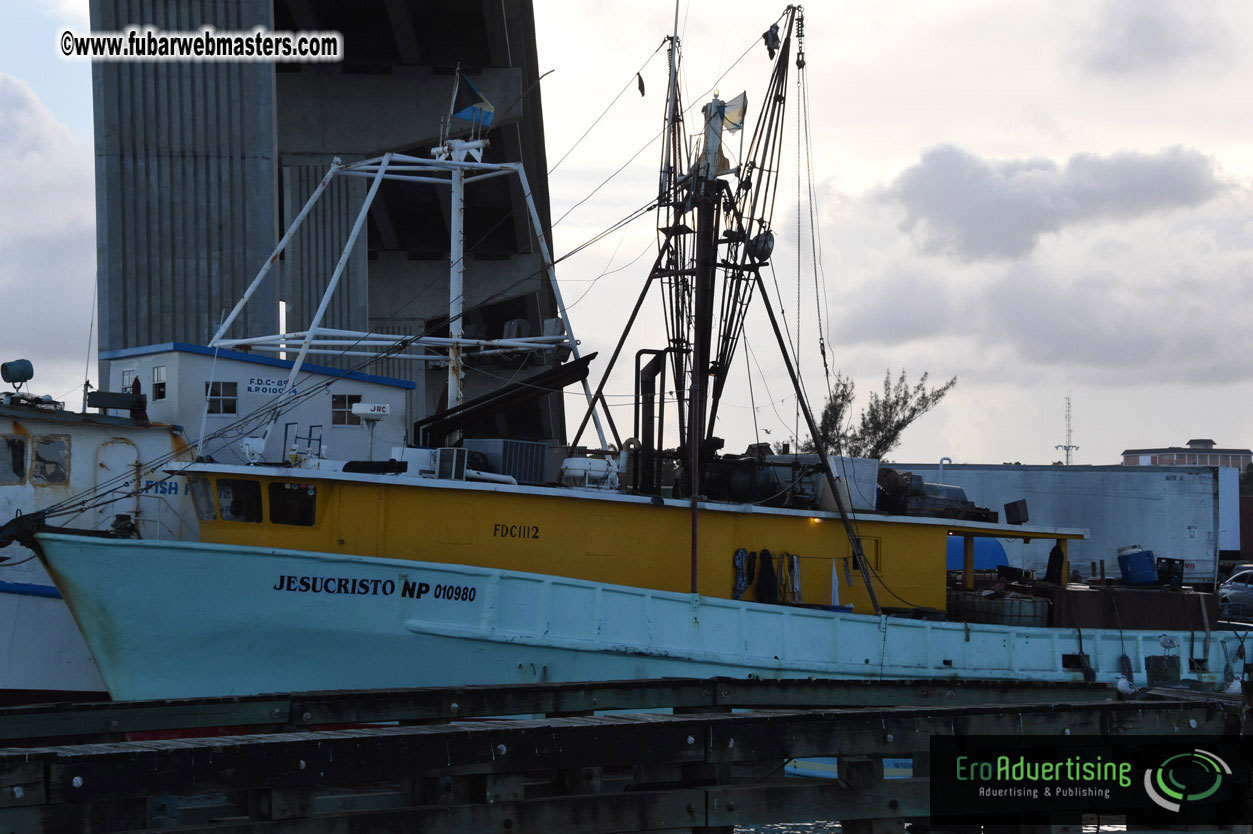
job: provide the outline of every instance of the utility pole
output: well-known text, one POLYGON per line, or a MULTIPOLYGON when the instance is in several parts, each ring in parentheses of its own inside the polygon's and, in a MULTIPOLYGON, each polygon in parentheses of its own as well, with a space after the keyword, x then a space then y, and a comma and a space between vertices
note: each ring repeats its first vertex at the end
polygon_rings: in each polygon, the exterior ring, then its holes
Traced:
POLYGON ((1070 395, 1065 396, 1065 444, 1059 444, 1054 447, 1065 451, 1065 465, 1072 465, 1072 453, 1080 448, 1072 443, 1071 401, 1070 395))

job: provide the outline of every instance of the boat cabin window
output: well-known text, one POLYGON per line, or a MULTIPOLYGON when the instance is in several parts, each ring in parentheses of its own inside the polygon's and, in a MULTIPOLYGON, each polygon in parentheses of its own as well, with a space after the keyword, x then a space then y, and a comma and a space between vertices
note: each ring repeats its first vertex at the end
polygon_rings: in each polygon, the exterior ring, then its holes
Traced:
POLYGON ((254 480, 218 478, 217 483, 218 503, 222 519, 226 521, 257 523, 262 522, 262 499, 260 483, 254 480))
POLYGON ((236 414, 238 402, 238 382, 205 382, 205 394, 207 402, 207 413, 212 415, 217 414, 236 414))
POLYGON ((346 395, 342 394, 332 394, 332 426, 361 426, 362 417, 352 411, 352 406, 361 403, 363 395, 355 394, 346 395))
POLYGON ((35 438, 33 445, 33 457, 30 475, 32 483, 38 485, 59 485, 68 483, 70 462, 70 440, 68 436, 53 435, 35 438))
POLYGON ((152 398, 154 401, 166 399, 166 366, 162 365, 153 366, 153 375, 152 398))
POLYGON ((202 476, 194 475, 189 478, 189 488, 195 510, 199 519, 203 521, 212 521, 217 519, 217 514, 212 495, 212 488, 209 480, 202 476))
POLYGON ((26 471, 26 463, 27 441, 23 436, 7 435, 0 435, 0 484, 17 484, 24 482, 26 471))
POLYGON ((268 487, 270 511, 270 518, 273 523, 306 526, 315 525, 316 505, 316 485, 291 482, 271 482, 268 487))

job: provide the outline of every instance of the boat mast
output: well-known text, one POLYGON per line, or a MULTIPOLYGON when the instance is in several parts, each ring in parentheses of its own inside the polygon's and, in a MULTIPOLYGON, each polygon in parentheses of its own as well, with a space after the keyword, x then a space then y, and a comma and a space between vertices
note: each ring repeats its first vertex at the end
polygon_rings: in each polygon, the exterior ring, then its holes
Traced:
MULTIPOLYGON (((464 307, 464 235, 463 231, 465 174, 463 168, 457 166, 451 171, 450 182, 451 190, 450 219, 449 336, 452 341, 449 348, 447 409, 451 410, 463 402, 464 372, 460 342, 464 333, 463 319, 464 307)), ((449 140, 453 161, 463 162, 471 146, 480 153, 484 143, 481 139, 469 142, 449 140)), ((450 441, 455 445, 460 438, 459 430, 450 441)))
POLYGON ((672 153, 671 133, 675 120, 675 113, 677 105, 677 67, 679 20, 679 0, 676 0, 673 33, 670 39, 669 60, 669 73, 665 125, 663 137, 663 159, 659 195, 659 200, 664 203, 667 199, 673 185, 673 175, 674 171, 672 153))
POLYGON ((716 269, 718 265, 718 204, 720 197, 718 174, 725 105, 716 95, 704 108, 705 122, 701 155, 692 172, 692 199, 696 206, 695 274, 693 284, 693 308, 691 378, 688 418, 689 471, 688 475, 692 528, 691 535, 692 593, 697 593, 698 556, 698 506, 701 476, 707 455, 704 424, 708 396, 709 354, 712 335, 716 269))

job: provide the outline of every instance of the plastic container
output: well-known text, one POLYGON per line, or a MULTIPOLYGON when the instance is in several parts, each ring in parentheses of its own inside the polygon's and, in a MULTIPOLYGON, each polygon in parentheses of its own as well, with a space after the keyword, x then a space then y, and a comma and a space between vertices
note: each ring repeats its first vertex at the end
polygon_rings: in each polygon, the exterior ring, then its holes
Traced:
POLYGON ((1158 584, 1159 580, 1153 551, 1147 550, 1122 548, 1117 558, 1122 576, 1123 584, 1131 586, 1154 585, 1158 584))
POLYGON ((1182 587, 1184 580, 1185 560, 1173 558, 1159 557, 1156 561, 1156 568, 1159 582, 1166 585, 1176 588, 1182 587))
POLYGON ((949 589, 947 600, 947 613, 951 619, 967 622, 1016 626, 1044 627, 1048 625, 1050 603, 1047 599, 1014 594, 1006 596, 987 596, 984 592, 949 589))

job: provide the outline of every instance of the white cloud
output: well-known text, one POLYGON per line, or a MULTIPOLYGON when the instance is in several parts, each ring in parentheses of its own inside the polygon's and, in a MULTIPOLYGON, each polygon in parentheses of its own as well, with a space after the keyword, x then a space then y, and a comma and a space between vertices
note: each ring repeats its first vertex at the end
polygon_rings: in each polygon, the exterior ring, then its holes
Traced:
POLYGON ((42 391, 59 394, 71 367, 82 368, 95 278, 94 189, 91 147, 73 137, 63 125, 56 121, 25 83, 0 73, 0 169, 6 172, 0 179, 0 297, 8 308, 0 348, 6 360, 21 354, 37 359, 36 386, 42 391))
POLYGON ((72 26, 85 29, 89 22, 89 7, 88 0, 49 0, 45 2, 39 2, 35 4, 38 9, 64 26, 72 26))
MULTIPOLYGON (((1253 351, 1253 333, 1247 325, 1253 294, 1253 190, 1229 183, 1207 200, 1177 201, 1178 193, 1192 194, 1191 186, 1163 187, 1161 193, 1140 193, 1132 176, 1126 189, 1108 171, 1092 178, 1074 174, 1084 166, 1072 162, 1063 168, 1035 165, 1033 180, 1053 183, 1035 193, 1067 194, 1066 199, 1037 200, 1055 213, 1001 209, 994 230, 1016 242, 1015 259, 979 257, 998 242, 986 224, 974 230, 962 225, 973 213, 936 221, 947 245, 964 247, 965 258, 933 258, 927 250, 889 240, 898 220, 877 190, 849 203, 831 220, 846 257, 838 296, 829 300, 835 313, 835 341, 846 364, 864 374, 869 369, 896 364, 993 383, 1020 382, 1062 374, 1074 380, 1111 389, 1167 383, 1195 386, 1253 381, 1253 367, 1242 359, 1253 351), (1045 217, 1059 233, 1040 240, 1045 217), (1182 204, 1170 213, 1148 209, 1178 202, 1182 204), (1086 219, 1063 227, 1057 217, 1086 219)), ((974 203, 991 216, 993 200, 973 199, 937 189, 956 205, 974 203)))
POLYGON ((1105 156, 1080 153, 1061 166, 1049 159, 988 160, 949 144, 926 150, 919 163, 903 171, 882 194, 907 210, 903 228, 913 233, 920 247, 928 253, 943 253, 961 259, 1022 257, 1035 248, 1041 236, 1075 223, 1113 217, 1130 218, 1160 210, 1199 205, 1223 190, 1212 159, 1192 149, 1172 147, 1151 155, 1127 150, 1105 156))
POLYGON ((1095 72, 1119 75, 1167 70, 1192 62, 1212 60, 1223 53, 1226 41, 1215 3, 1204 0, 1192 0, 1184 4, 1170 0, 1104 0, 1091 20, 1083 50, 1086 67, 1095 72))

